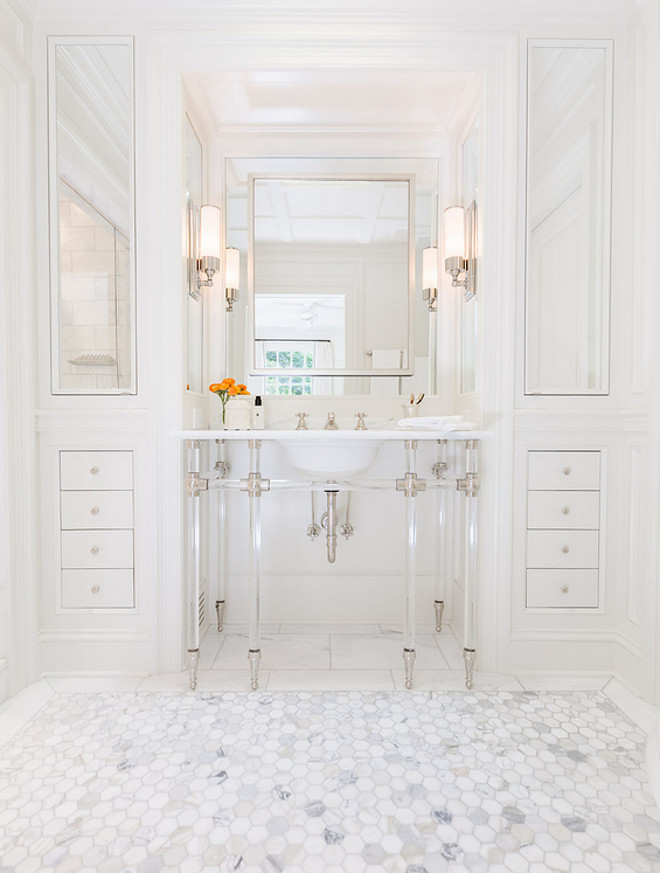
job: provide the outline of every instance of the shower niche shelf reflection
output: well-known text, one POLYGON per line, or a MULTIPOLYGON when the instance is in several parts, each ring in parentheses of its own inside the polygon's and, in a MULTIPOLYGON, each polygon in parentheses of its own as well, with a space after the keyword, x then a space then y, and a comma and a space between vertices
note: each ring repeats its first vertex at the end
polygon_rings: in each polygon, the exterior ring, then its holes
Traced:
POLYGON ((127 37, 59 37, 49 40, 49 165, 51 250, 52 390, 54 394, 128 394, 136 392, 135 355, 134 206, 133 41, 127 37))

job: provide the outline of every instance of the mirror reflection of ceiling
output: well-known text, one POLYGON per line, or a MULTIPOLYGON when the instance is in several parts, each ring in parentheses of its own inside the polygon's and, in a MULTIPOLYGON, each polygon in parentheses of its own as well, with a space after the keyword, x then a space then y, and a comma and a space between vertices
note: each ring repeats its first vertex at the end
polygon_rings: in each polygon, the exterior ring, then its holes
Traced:
POLYGON ((280 179, 255 179, 255 235, 259 242, 326 244, 347 243, 361 245, 391 242, 408 243, 408 182, 380 180, 311 180, 278 178, 280 179))
POLYGON ((263 127, 278 128, 291 132, 299 128, 331 130, 336 132, 362 130, 369 133, 380 130, 449 133, 462 118, 465 106, 470 104, 481 84, 481 74, 473 71, 424 71, 397 69, 302 69, 296 70, 224 71, 186 73, 184 79, 192 101, 209 121, 217 133, 249 132, 263 127))
POLYGON ((131 237, 131 164, 133 140, 132 111, 132 75, 131 48, 126 45, 66 45, 56 47, 57 103, 57 155, 59 176, 126 235, 131 237))

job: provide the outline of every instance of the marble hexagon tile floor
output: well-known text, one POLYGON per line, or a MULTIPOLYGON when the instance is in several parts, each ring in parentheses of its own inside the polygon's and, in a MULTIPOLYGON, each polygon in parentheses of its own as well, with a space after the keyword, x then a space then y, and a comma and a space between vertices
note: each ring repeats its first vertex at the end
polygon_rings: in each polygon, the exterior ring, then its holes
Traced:
POLYGON ((279 871, 363 873, 442 873, 446 871, 617 873, 660 870, 660 815, 643 783, 643 735, 602 692, 497 692, 377 692, 169 694, 151 692, 54 695, 0 753, 0 870, 4 873, 87 873, 121 873, 279 871))

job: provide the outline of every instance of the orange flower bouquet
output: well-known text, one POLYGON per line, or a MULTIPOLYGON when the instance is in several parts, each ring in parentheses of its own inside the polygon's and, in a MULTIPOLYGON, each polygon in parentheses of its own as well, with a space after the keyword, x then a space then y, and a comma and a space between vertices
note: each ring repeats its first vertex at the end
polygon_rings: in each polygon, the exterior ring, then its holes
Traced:
POLYGON ((246 386, 242 384, 236 384, 235 380, 231 378, 226 378, 220 383, 214 383, 209 386, 209 390, 214 393, 220 398, 222 405, 222 423, 225 424, 225 420, 226 406, 231 397, 241 395, 249 395, 246 386))

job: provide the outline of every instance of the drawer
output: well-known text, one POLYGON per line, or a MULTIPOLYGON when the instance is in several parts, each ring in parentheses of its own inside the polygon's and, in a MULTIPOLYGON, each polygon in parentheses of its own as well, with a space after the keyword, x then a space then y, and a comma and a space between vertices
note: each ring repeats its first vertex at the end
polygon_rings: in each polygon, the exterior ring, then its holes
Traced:
POLYGON ((104 530, 92 531, 77 530, 62 532, 62 569, 81 568, 122 568, 129 569, 133 567, 133 532, 125 530, 104 530))
POLYGON ((132 608, 134 604, 133 570, 128 569, 101 569, 95 570, 70 569, 62 571, 62 608, 132 608))
POLYGON ((62 491, 61 496, 61 525, 63 530, 70 529, 118 529, 133 528, 133 491, 62 491))
POLYGON ((527 568, 598 568, 598 550, 599 536, 598 531, 578 531, 532 530, 527 532, 527 568))
POLYGON ((529 491, 528 496, 528 528, 573 529, 599 529, 599 503, 600 493, 596 491, 529 491))
POLYGON ((570 452, 530 451, 528 461, 528 489, 533 490, 598 490, 600 486, 600 452, 570 452))
POLYGON ((103 451, 60 451, 61 490, 130 490, 133 486, 133 451, 103 451))
POLYGON ((544 608, 581 607, 594 608, 598 607, 598 570, 589 569, 554 570, 550 569, 529 569, 527 573, 527 608, 544 608))

